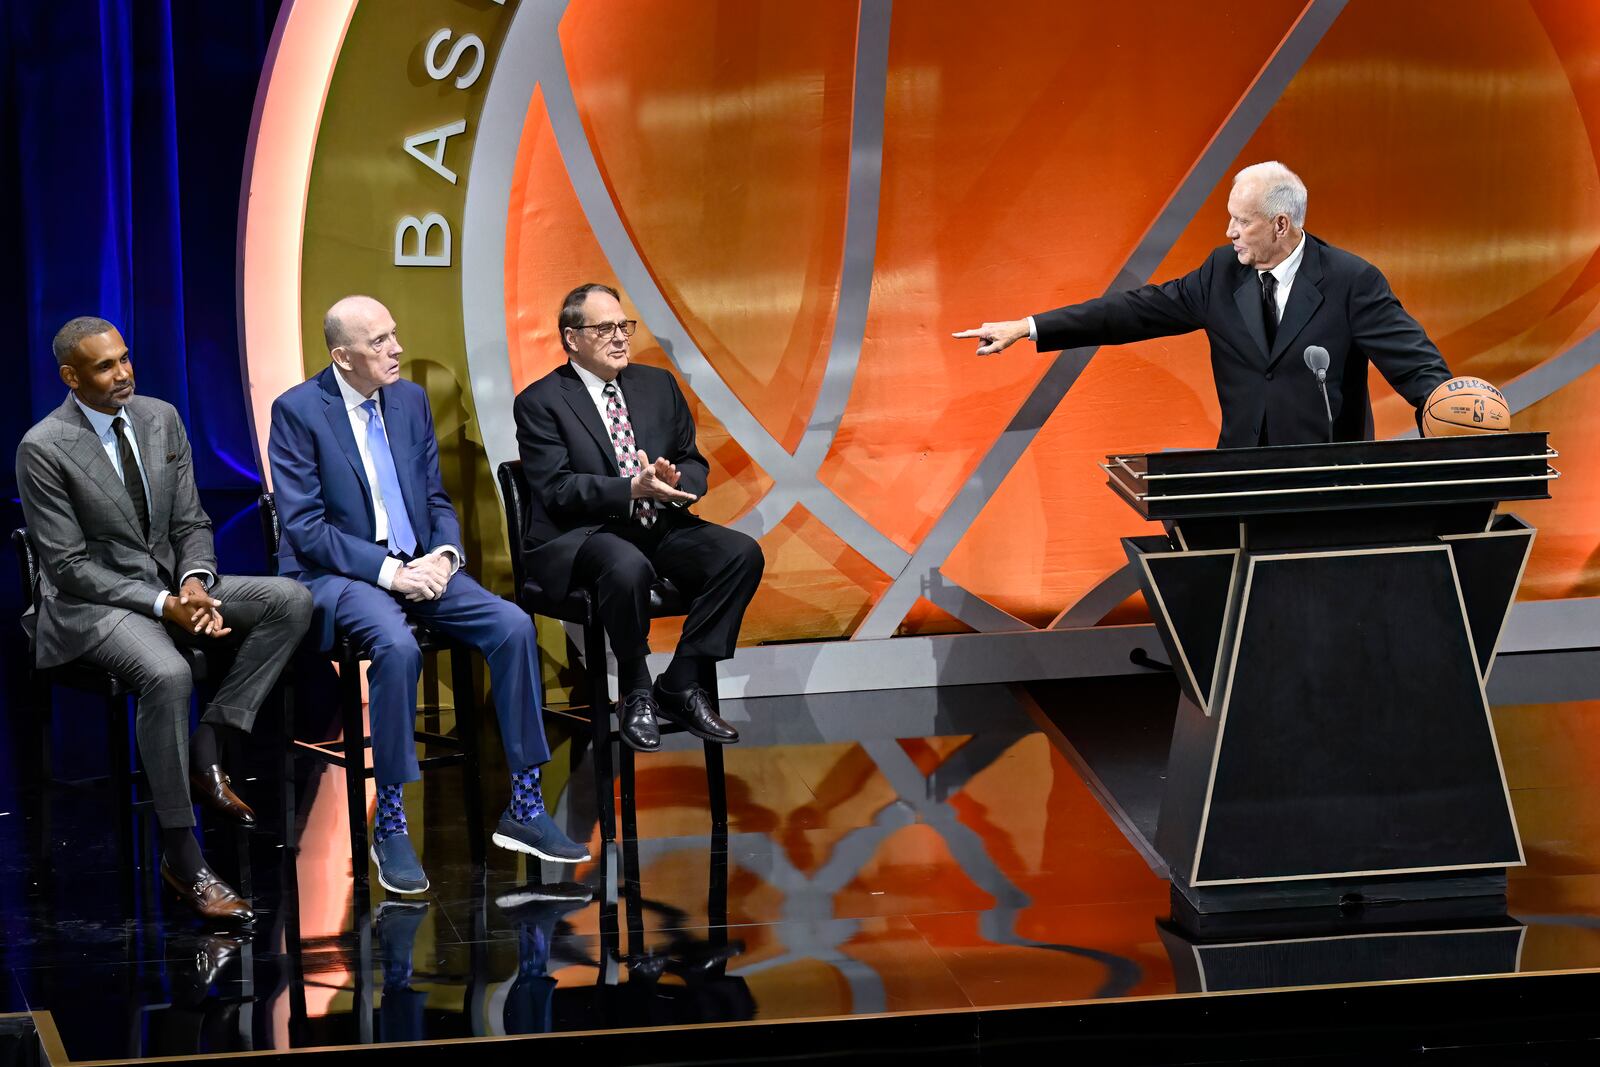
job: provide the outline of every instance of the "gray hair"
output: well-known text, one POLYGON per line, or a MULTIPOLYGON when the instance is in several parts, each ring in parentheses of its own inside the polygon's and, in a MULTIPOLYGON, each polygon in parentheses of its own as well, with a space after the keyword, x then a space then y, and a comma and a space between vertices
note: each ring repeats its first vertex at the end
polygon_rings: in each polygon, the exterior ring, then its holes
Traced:
POLYGON ((1304 227, 1307 203, 1307 190, 1301 179, 1284 165, 1276 161, 1268 161, 1246 167, 1235 176, 1235 184, 1250 182, 1257 188, 1259 209, 1264 217, 1270 219, 1280 214, 1286 215, 1296 228, 1304 227))
POLYGON ((59 329, 52 342, 52 349, 59 365, 66 365, 72 361, 73 355, 81 341, 89 337, 98 335, 117 329, 114 325, 105 319, 93 316, 79 316, 70 320, 59 329))

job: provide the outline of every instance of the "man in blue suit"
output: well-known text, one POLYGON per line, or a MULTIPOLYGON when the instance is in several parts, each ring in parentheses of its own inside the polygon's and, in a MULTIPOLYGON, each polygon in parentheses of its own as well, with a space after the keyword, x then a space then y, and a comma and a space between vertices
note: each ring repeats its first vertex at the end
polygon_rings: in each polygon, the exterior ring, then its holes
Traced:
POLYGON ((401 786, 420 777, 412 735, 422 656, 406 624, 409 617, 476 646, 487 660, 503 744, 513 773, 511 801, 492 838, 494 844, 556 862, 588 860, 587 849, 569 840, 544 810, 538 767, 550 757, 540 718, 541 688, 534 629, 528 616, 460 571, 464 559, 457 516, 442 483, 430 406, 422 387, 399 378, 401 347, 392 315, 372 297, 349 296, 332 305, 323 323, 332 365, 276 399, 272 410, 269 455, 282 528, 279 571, 308 585, 314 608, 311 630, 325 650, 338 632, 357 644, 369 658, 369 709, 378 797, 371 847, 383 886, 398 893, 422 893, 429 883, 407 833, 401 786))

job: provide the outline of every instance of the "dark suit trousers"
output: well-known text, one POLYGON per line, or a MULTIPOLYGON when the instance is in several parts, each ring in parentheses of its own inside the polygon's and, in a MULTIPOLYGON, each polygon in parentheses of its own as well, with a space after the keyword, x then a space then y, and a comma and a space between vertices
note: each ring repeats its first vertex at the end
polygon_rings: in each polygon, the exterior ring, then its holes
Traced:
POLYGON ((762 577, 765 562, 758 544, 750 536, 686 515, 668 515, 647 529, 632 521, 609 523, 590 536, 579 550, 574 563, 573 584, 597 589, 599 615, 614 652, 619 659, 640 659, 649 653, 649 592, 658 575, 671 580, 690 603, 677 654, 713 661, 732 657, 744 613, 762 577))
POLYGON ((128 614, 107 641, 89 650, 81 659, 125 679, 139 695, 136 716, 136 737, 159 823, 163 829, 195 825, 189 785, 189 709, 193 682, 188 663, 176 646, 180 643, 232 654, 232 662, 201 719, 249 732, 259 709, 300 642, 311 616, 311 598, 302 585, 288 578, 219 576, 210 591, 232 633, 220 639, 192 634, 151 617, 128 614))
POLYGON ((335 630, 351 639, 368 656, 369 714, 372 738, 374 775, 379 785, 403 784, 420 778, 413 734, 418 684, 423 657, 407 624, 408 617, 477 648, 488 662, 492 694, 509 768, 515 771, 550 759, 541 718, 542 689, 533 624, 527 613, 485 590, 468 573, 457 571, 438 600, 411 601, 365 582, 351 582, 340 596, 335 611, 335 630))

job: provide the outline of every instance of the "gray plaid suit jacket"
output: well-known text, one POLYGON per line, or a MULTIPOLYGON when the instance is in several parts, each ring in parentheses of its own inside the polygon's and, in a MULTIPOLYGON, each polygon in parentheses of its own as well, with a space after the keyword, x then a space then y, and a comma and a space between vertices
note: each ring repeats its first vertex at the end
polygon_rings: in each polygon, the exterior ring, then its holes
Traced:
POLYGON ((18 449, 15 471, 25 518, 40 559, 41 604, 35 619, 31 607, 22 620, 33 638, 37 666, 48 667, 71 661, 105 640, 129 612, 149 618, 159 591, 176 592, 175 577, 196 569, 217 573, 211 522, 201 507, 193 472, 190 444, 176 409, 164 401, 135 395, 126 406, 150 490, 150 538, 141 534, 131 499, 88 421, 70 395, 61 406, 27 432, 18 449))

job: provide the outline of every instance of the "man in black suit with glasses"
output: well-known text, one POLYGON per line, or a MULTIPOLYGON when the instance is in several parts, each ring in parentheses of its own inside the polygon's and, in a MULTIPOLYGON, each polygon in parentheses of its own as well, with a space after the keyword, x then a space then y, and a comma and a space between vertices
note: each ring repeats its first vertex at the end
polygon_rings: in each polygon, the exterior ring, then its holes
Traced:
POLYGON ((513 405, 526 492, 524 552, 532 593, 556 602, 576 586, 596 589, 601 621, 618 661, 619 731, 625 742, 641 752, 660 748, 657 714, 680 723, 701 739, 723 743, 737 742, 738 732, 717 716, 709 691, 715 686, 715 663, 732 656, 742 618, 765 568, 759 545, 749 536, 700 519, 688 507, 705 493, 709 466, 695 444, 695 428, 684 395, 670 372, 630 362, 630 339, 638 323, 626 318, 616 289, 592 282, 573 289, 563 301, 557 327, 569 361, 524 389, 513 405), (647 672, 650 589, 658 575, 672 581, 690 603, 673 661, 653 684, 647 672))

